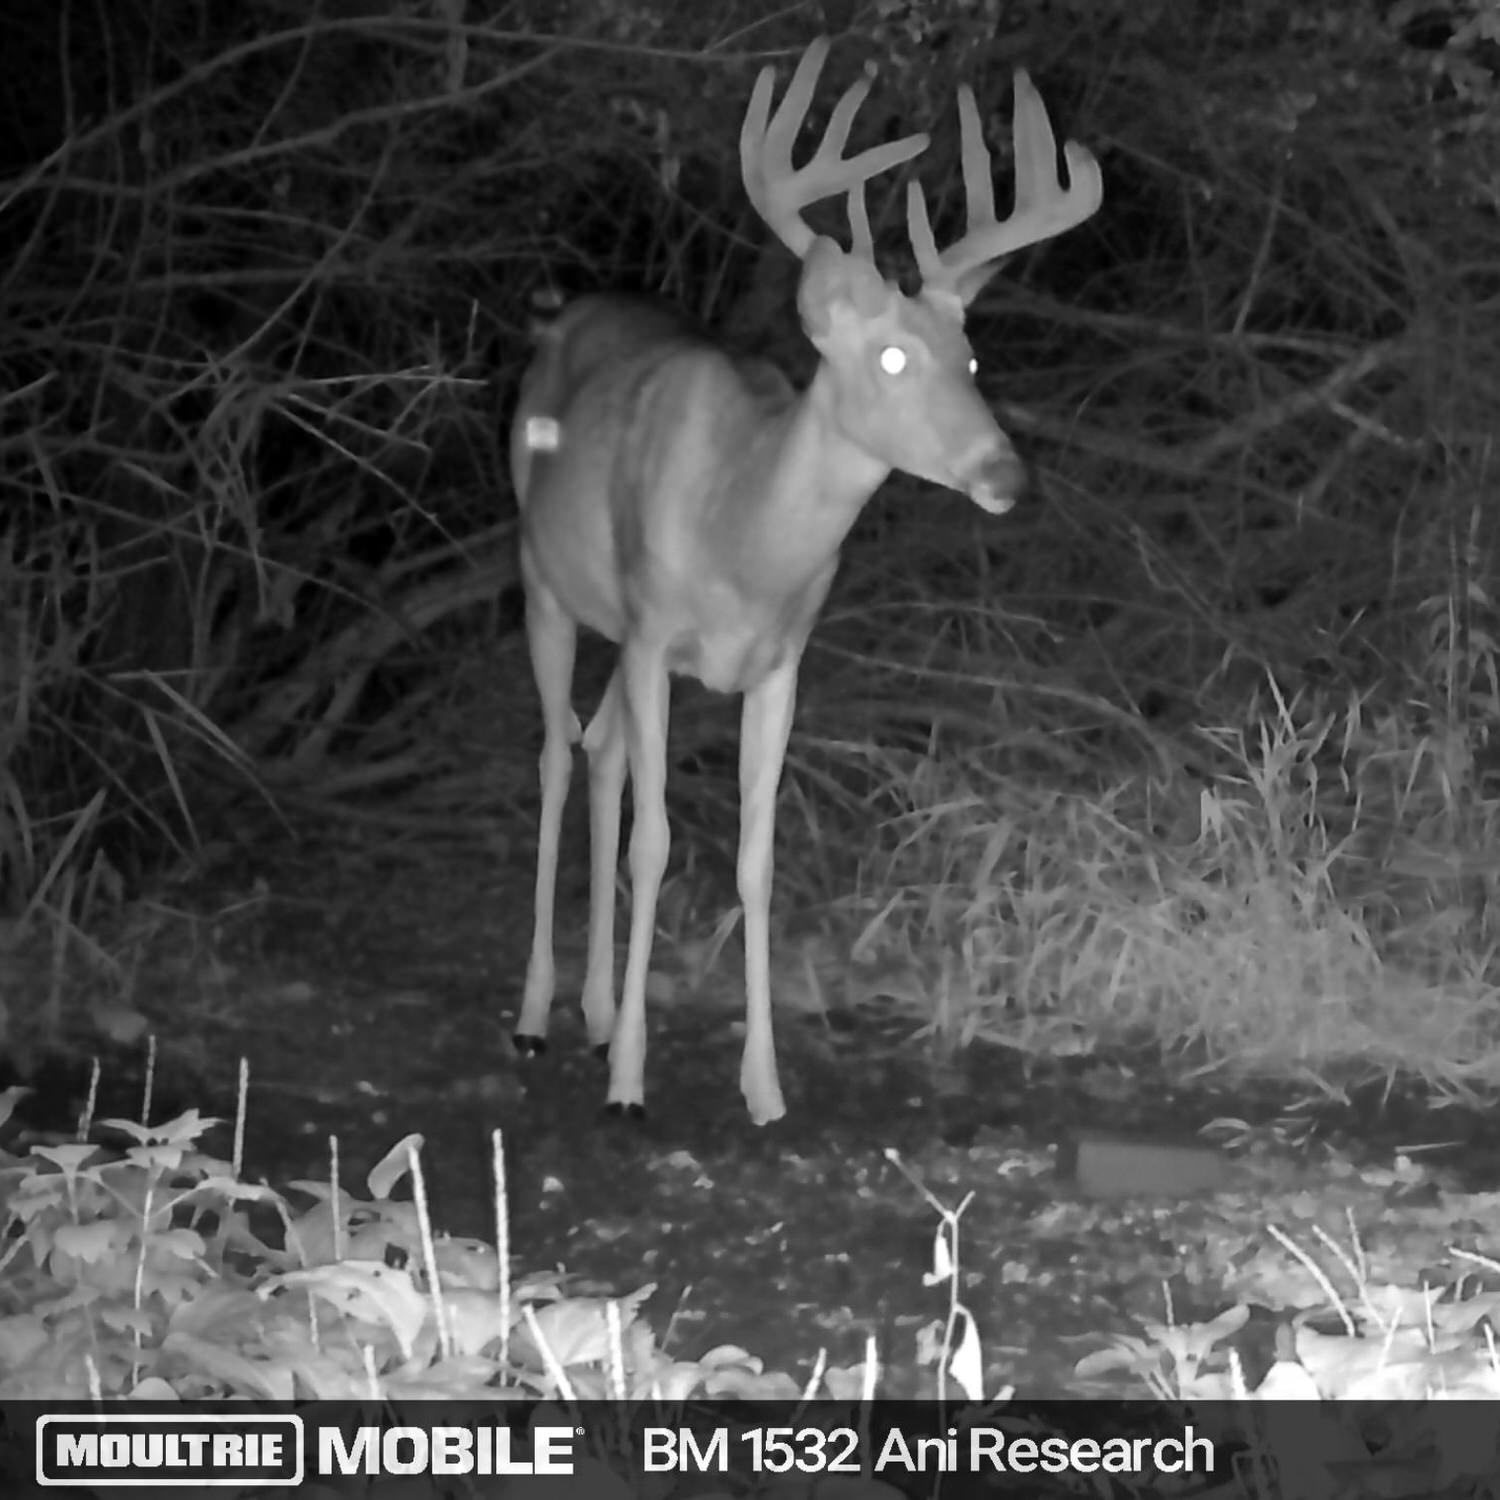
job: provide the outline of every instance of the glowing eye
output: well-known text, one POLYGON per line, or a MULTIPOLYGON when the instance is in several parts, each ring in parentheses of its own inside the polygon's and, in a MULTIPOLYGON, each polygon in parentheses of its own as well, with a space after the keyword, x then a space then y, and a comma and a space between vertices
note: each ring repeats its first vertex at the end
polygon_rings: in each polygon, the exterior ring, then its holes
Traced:
POLYGON ((979 366, 977 358, 971 356, 968 365, 971 376, 977 375, 979 366))
POLYGON ((907 366, 908 360, 906 352, 898 346, 884 346, 879 355, 879 363, 883 372, 888 375, 900 375, 907 366))

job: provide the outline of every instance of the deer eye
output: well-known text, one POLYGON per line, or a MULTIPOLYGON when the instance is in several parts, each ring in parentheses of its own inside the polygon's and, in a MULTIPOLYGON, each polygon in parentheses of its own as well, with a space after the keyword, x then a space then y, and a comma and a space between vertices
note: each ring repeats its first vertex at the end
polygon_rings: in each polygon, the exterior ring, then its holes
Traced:
POLYGON ((888 345, 881 349, 879 356, 879 365, 884 373, 892 376, 901 374, 908 365, 908 357, 906 351, 897 345, 888 345))
POLYGON ((973 376, 978 374, 979 363, 976 357, 971 356, 968 362, 969 373, 973 376))

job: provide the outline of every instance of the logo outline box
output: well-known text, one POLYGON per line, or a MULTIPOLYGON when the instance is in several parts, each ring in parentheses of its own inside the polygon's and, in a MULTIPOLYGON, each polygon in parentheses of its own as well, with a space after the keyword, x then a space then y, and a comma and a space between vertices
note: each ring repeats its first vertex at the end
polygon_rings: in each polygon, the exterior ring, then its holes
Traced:
POLYGON ((241 1416, 153 1412, 131 1413, 108 1413, 44 1414, 36 1418, 34 1436, 36 1448, 35 1481, 39 1487, 89 1486, 100 1488, 123 1488, 228 1487, 234 1485, 243 1488, 300 1486, 306 1479, 304 1419, 295 1412, 280 1416, 257 1414, 241 1416), (279 1427, 293 1434, 294 1470, 291 1476, 257 1479, 231 1473, 222 1478, 183 1477, 177 1480, 157 1471, 149 1477, 135 1478, 51 1477, 44 1472, 45 1447, 44 1435, 49 1428, 72 1425, 108 1427, 153 1425, 185 1427, 200 1425, 235 1427, 279 1427))

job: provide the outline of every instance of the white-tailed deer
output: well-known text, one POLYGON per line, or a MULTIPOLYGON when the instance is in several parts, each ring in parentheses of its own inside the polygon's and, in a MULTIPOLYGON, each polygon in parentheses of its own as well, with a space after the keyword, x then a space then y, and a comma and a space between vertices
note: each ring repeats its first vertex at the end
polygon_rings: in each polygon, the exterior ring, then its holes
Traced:
POLYGON ((737 886, 743 904, 747 1014, 740 1083, 752 1120, 763 1125, 785 1114, 773 1039, 769 939, 775 805, 791 726, 799 664, 851 525, 893 468, 963 493, 991 515, 1010 509, 1024 476, 1020 462, 973 383, 974 361, 964 331, 964 311, 1006 254, 1061 233, 1092 215, 1102 202, 1101 171, 1085 147, 1067 142, 1068 187, 1060 183, 1055 142, 1044 106, 1024 71, 1014 75, 1015 211, 996 219, 990 163, 972 90, 958 89, 969 228, 955 245, 937 250, 919 185, 909 185, 908 229, 923 287, 909 298, 876 269, 863 184, 926 149, 927 135, 913 135, 843 159, 849 129, 870 85, 863 79, 842 95, 813 159, 794 170, 790 157, 829 47, 825 38, 808 47, 774 116, 774 69, 760 73, 740 133, 743 184, 760 218, 803 263, 797 303, 803 327, 822 359, 800 395, 774 366, 731 356, 669 307, 616 296, 589 296, 571 304, 545 332, 522 385, 509 448, 522 525, 521 557, 530 651, 544 719, 534 937, 515 1042, 523 1052, 541 1051, 554 991, 553 916, 560 829, 574 745, 581 738, 589 763, 592 847, 589 949, 581 1002, 591 1042, 610 1051, 609 1107, 633 1114, 643 1110, 646 990, 658 895, 670 845, 664 793, 670 673, 689 674, 718 692, 743 693, 737 886), (586 733, 570 707, 577 626, 582 624, 620 644, 618 664, 586 733), (629 945, 618 1018, 614 998, 614 909, 621 806, 627 767, 634 791, 629 945), (806 205, 847 192, 852 251, 813 231, 800 215, 806 205))

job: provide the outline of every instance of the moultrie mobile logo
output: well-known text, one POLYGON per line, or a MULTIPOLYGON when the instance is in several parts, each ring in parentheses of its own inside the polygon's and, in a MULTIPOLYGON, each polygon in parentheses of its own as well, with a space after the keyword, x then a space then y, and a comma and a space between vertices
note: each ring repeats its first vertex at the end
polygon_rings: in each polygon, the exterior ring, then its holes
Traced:
POLYGON ((41 1486, 139 1487, 299 1485, 304 1475, 302 1420, 296 1416, 128 1414, 42 1415, 36 1425, 36 1483, 41 1486))

